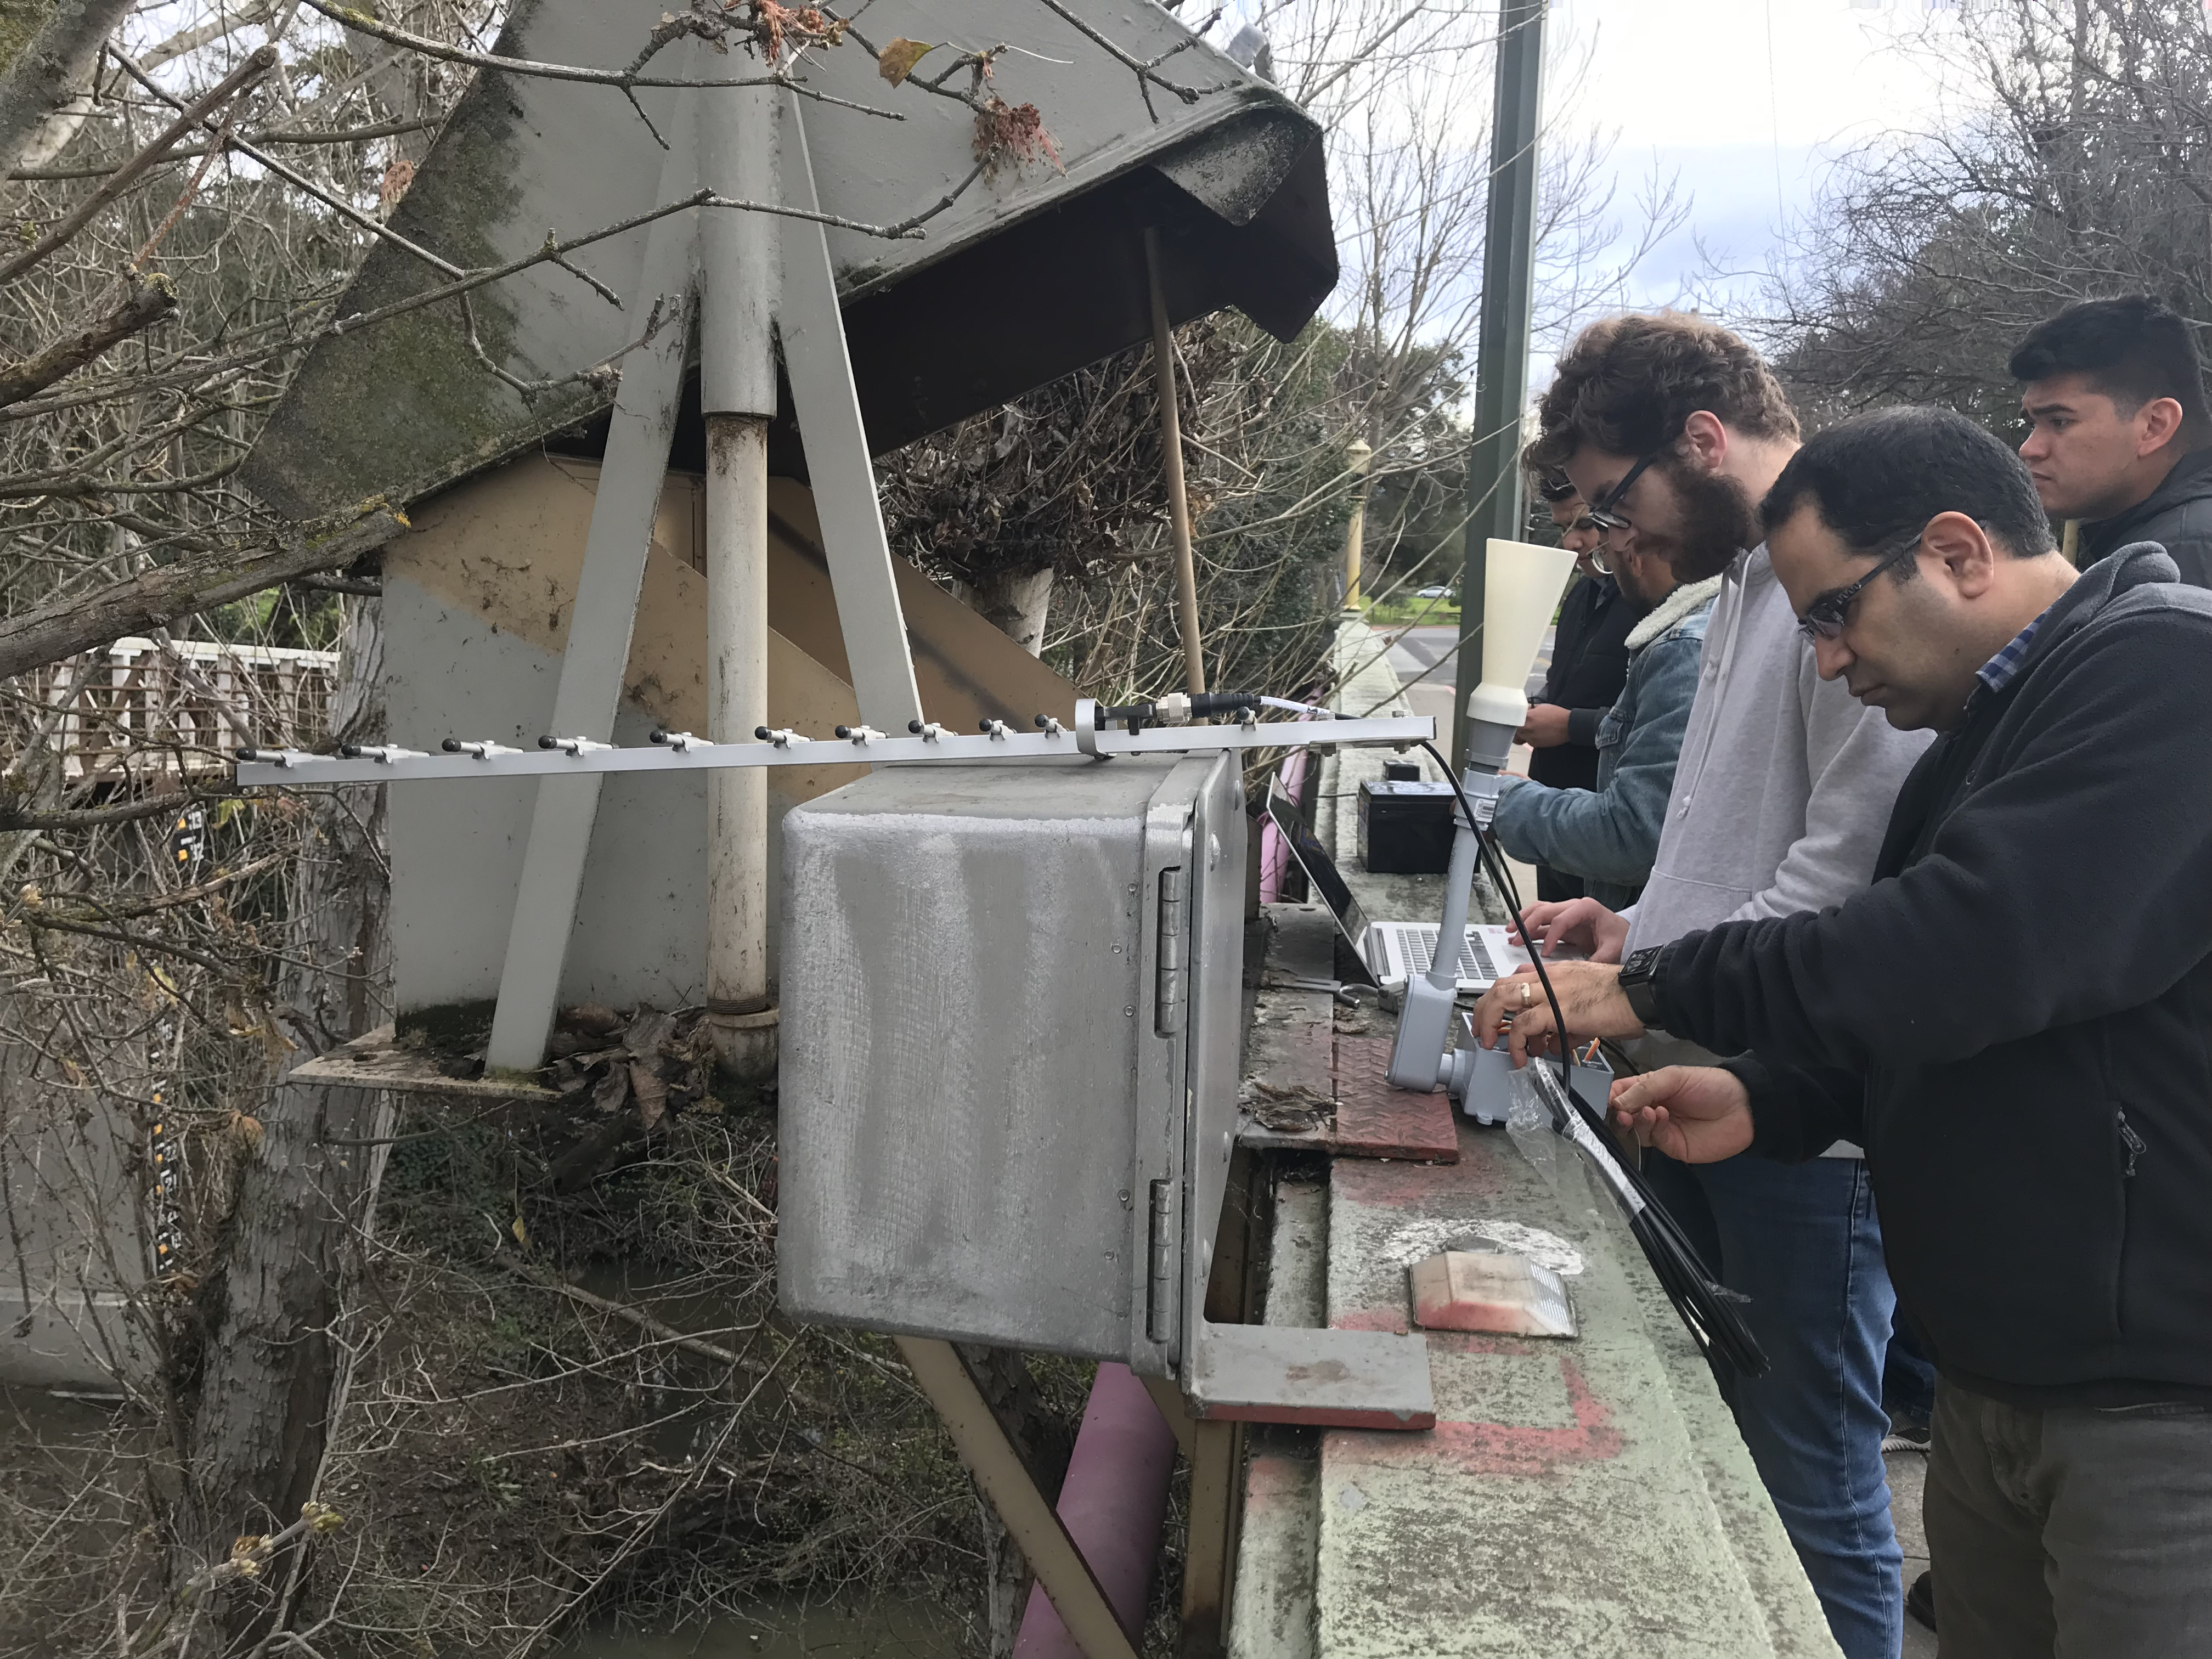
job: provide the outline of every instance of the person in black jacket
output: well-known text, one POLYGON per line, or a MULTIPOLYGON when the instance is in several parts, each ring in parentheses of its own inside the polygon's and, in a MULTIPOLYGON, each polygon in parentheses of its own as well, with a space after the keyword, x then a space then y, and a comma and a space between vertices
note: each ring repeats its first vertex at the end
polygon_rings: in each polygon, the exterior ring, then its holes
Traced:
POLYGON ((2179 315, 2146 294, 2077 303, 2044 321, 2025 337, 2009 360, 2009 371, 2025 385, 2021 404, 2032 430, 2020 447, 2045 508, 2056 518, 2081 520, 2076 562, 2087 566, 2134 542, 2152 541, 2163 546, 2187 583, 2212 586, 2212 425, 2197 349, 2189 326, 2179 315))
MULTIPOLYGON (((1902 788, 1870 889, 1820 913, 1723 925, 1611 966, 1558 963, 1548 969, 1576 1040, 1660 1028, 1742 1060, 1623 1079, 1611 1100, 1615 1118, 1674 1158, 1705 1163, 1745 1151, 1803 1160, 1844 1136, 1864 1147, 1897 1294, 1940 1371, 1925 1507, 1945 1659, 2095 1654, 2107 1659, 2212 1654, 2212 593, 2177 582, 2174 563, 2154 544, 2121 549, 2079 576, 2055 550, 2022 465, 1980 427, 1949 411, 1893 409, 1830 428, 1793 458, 1763 505, 1775 567, 1815 645, 1818 666, 1899 724, 1941 732, 1902 788)), ((1518 978, 1493 988, 1474 1015, 1486 1031, 1509 1014, 1516 1052, 1548 1051, 1554 1024, 1542 996, 1518 978)))
MULTIPOLYGON (((1532 747, 1528 776, 1555 788, 1596 790, 1599 726, 1625 689, 1628 668, 1627 635, 1639 619, 1635 607, 1626 600, 1611 573, 1593 562, 1605 536, 1587 517, 1574 485, 1559 475, 1538 475, 1534 483, 1559 533, 1559 545, 1576 555, 1580 578, 1562 600, 1547 678, 1516 740, 1532 747)), ((1537 892, 1542 901, 1561 902, 1585 896, 1584 878, 1540 865, 1537 866, 1537 892)))

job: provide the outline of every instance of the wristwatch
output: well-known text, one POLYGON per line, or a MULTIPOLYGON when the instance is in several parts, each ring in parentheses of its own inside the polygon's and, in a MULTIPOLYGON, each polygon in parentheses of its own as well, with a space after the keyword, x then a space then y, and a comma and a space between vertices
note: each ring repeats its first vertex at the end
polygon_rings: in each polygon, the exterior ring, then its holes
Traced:
POLYGON ((1648 1029, 1657 1027, 1660 1018, 1653 977, 1665 947, 1662 945, 1644 948, 1629 955, 1624 962, 1618 980, 1619 987, 1639 1023, 1648 1029))

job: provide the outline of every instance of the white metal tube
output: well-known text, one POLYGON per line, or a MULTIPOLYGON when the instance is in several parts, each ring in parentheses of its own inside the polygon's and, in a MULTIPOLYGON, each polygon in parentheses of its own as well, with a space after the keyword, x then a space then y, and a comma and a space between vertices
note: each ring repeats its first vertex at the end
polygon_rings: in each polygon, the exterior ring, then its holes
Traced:
MULTIPOLYGON (((719 414, 707 416, 708 453, 706 531, 708 740, 717 744, 747 741, 768 717, 766 422, 750 416, 719 414)), ((775 1048, 767 953, 768 779, 759 768, 717 769, 709 781, 708 949, 708 1005, 722 1058, 743 1076, 765 1076, 773 1071, 775 1048)))

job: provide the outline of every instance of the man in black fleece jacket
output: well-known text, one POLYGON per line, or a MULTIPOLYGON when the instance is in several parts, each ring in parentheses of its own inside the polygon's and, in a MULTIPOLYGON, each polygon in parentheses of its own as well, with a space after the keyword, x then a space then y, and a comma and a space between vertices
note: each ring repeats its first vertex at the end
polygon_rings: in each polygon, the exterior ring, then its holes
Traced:
MULTIPOLYGON (((1940 1368, 1925 1508, 1946 1659, 2212 1655, 2212 592, 2184 585, 2156 545, 2120 550, 2078 576, 2053 550, 2025 470, 1993 436, 1949 411, 1896 409, 1844 423, 1805 446, 1764 503, 1775 568, 1815 641, 1820 668, 1903 726, 1942 732, 1903 787, 1869 890, 1821 913, 1723 925, 1612 966, 1552 964, 1568 1029, 1577 1039, 1661 1029, 1741 1059, 1718 1068, 1669 1068, 1616 1085, 1612 1109, 1647 1143, 1689 1163, 1751 1152, 1800 1160, 1845 1137, 1864 1146, 1898 1297, 1940 1368)), ((1497 986, 1475 1012, 1478 1030, 1510 1022, 1516 1056, 1553 1047, 1551 1012, 1517 979, 1497 986)))
POLYGON ((2187 583, 2212 587, 2212 418, 2194 337, 2188 323, 2150 295, 2137 294, 2080 302, 2043 321, 2025 337, 2008 360, 2009 371, 2024 384, 2021 410, 2031 430, 2019 447, 2045 507, 2053 518, 2081 520, 2077 561, 2084 568, 2123 547, 2147 540, 2161 544, 2187 583))

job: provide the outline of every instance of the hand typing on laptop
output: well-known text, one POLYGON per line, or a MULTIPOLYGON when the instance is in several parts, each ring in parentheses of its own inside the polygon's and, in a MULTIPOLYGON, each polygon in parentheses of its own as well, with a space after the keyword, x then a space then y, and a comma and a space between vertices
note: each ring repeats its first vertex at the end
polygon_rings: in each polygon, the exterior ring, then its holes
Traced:
POLYGON ((1537 902, 1523 908, 1516 932, 1524 943, 1533 936, 1547 961, 1570 951, 1583 952, 1591 963, 1619 963, 1629 930, 1628 920, 1589 897, 1560 902, 1537 902))

